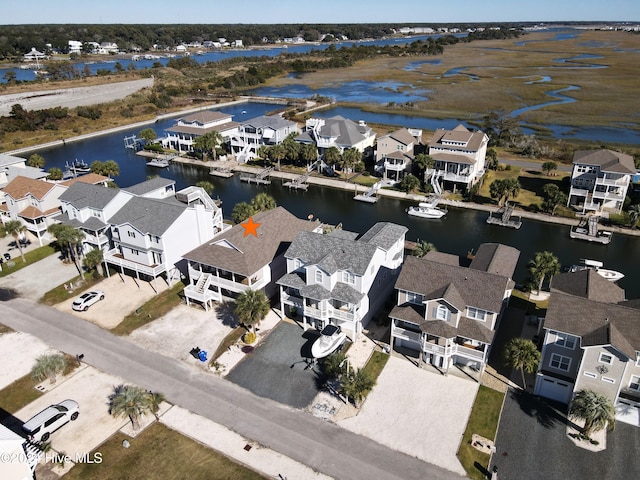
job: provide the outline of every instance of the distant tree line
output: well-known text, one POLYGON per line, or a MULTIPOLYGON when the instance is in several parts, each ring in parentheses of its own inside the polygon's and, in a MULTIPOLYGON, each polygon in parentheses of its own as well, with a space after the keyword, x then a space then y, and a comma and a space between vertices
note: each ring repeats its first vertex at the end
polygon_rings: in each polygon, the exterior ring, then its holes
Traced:
MULTIPOLYGON (((83 43, 94 42, 115 42, 122 51, 149 50, 155 45, 164 48, 174 47, 182 43, 216 41, 220 38, 225 38, 229 41, 240 40, 247 46, 263 44, 265 39, 271 43, 278 39, 289 38, 300 36, 306 41, 319 41, 325 34, 329 40, 345 38, 350 40, 377 39, 390 35, 407 24, 361 24, 288 24, 266 25, 259 24, 207 25, 180 25, 160 24, 130 25, 126 24, 92 25, 69 24, 65 25, 0 25, 0 59, 18 59, 33 48, 46 53, 49 44, 53 50, 68 52, 68 40, 75 40, 83 43)), ((410 26, 415 27, 454 27, 464 31, 468 28, 483 26, 488 29, 472 34, 479 39, 500 38, 508 32, 520 31, 523 24, 499 24, 501 30, 488 30, 489 25, 474 24, 464 25, 435 25, 417 23, 410 26)))

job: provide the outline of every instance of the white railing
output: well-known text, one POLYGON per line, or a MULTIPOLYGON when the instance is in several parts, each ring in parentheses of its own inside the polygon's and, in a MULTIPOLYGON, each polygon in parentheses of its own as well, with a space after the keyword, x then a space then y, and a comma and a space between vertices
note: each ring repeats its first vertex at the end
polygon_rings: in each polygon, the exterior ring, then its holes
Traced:
POLYGON ((613 179, 605 177, 597 177, 594 184, 598 185, 621 186, 625 186, 629 184, 629 179, 625 178, 613 179))
POLYGON ((302 309, 304 305, 303 299, 302 298, 290 295, 285 292, 282 292, 281 298, 283 302, 283 303, 294 306, 298 308, 302 309))
POLYGON ((356 314, 346 311, 334 308, 330 308, 329 311, 332 317, 342 320, 352 322, 356 321, 356 314))
POLYGON ((570 192, 570 196, 574 195, 577 196, 586 196, 589 194, 589 190, 575 187, 571 187, 570 192))
POLYGON ((261 288, 265 286, 267 282, 264 277, 257 280, 249 285, 239 282, 234 281, 213 275, 212 274, 212 279, 211 284, 220 286, 232 291, 241 292, 245 291, 249 289, 256 290, 261 288))
POLYGON ((602 192, 594 191, 593 193, 593 197, 602 199, 611 200, 623 201, 624 200, 624 196, 620 194, 609 192, 602 192))
POLYGON ((304 305, 304 314, 314 318, 321 319, 326 319, 330 317, 330 310, 322 310, 312 307, 304 305))
POLYGON ((204 303, 211 300, 216 301, 221 301, 222 297, 220 293, 209 289, 205 289, 204 291, 198 291, 196 285, 190 285, 184 288, 184 292, 185 296, 190 299, 204 303))
POLYGON ((453 355, 458 355, 477 360, 484 360, 484 352, 482 351, 456 344, 448 346, 442 346, 427 342, 425 342, 423 346, 423 351, 426 353, 432 353, 442 355, 446 357, 449 357, 453 355))
POLYGON ((454 349, 454 353, 456 354, 474 359, 484 360, 484 351, 478 350, 460 345, 456 345, 454 349))
POLYGON ((410 340, 417 342, 421 342, 422 334, 398 327, 392 327, 392 331, 391 333, 392 337, 403 339, 410 340))
POLYGON ((155 266, 150 266, 125 259, 116 255, 121 255, 117 249, 113 249, 106 253, 104 257, 106 262, 125 268, 133 270, 137 272, 156 277, 167 270, 164 264, 159 264, 155 266))
POLYGON ((385 161, 384 165, 385 169, 390 170, 397 171, 401 171, 405 170, 407 165, 404 163, 393 163, 385 161))

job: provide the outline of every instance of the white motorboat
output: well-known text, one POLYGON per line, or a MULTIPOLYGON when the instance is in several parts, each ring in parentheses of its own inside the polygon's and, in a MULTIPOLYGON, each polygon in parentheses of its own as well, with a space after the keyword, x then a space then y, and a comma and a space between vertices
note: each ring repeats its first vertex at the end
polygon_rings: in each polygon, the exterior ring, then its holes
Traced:
POLYGON ((315 340, 311 347, 311 353, 312 357, 318 359, 323 358, 329 355, 339 348, 346 340, 346 334, 342 332, 340 327, 335 325, 327 325, 322 330, 319 338, 315 340))
POLYGON ((419 203, 418 206, 409 207, 406 212, 410 215, 415 216, 423 218, 436 219, 440 218, 446 215, 447 211, 436 207, 429 203, 419 203))
POLYGON ((622 279, 625 275, 620 272, 608 269, 603 268, 603 263, 599 261, 587 259, 582 259, 580 264, 574 265, 570 267, 569 272, 575 272, 583 270, 592 269, 596 271, 599 275, 606 279, 610 281, 615 282, 622 279))

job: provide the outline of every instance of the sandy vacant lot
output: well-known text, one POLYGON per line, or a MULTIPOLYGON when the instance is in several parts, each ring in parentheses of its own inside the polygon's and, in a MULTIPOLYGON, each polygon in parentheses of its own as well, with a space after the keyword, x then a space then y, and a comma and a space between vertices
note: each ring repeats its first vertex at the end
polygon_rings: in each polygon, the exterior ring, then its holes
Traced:
POLYGON ((106 103, 124 98, 144 88, 152 87, 154 83, 154 78, 121 82, 95 86, 48 90, 44 90, 14 94, 0 95, 0 116, 7 116, 14 104, 20 104, 25 110, 36 110, 57 107, 75 108, 79 106, 85 106, 106 103))
POLYGON ((0 390, 22 377, 28 374, 35 362, 36 357, 49 352, 49 347, 39 339, 26 333, 18 332, 11 332, 0 335, 0 352, 2 352, 2 369, 0 369, 0 390))

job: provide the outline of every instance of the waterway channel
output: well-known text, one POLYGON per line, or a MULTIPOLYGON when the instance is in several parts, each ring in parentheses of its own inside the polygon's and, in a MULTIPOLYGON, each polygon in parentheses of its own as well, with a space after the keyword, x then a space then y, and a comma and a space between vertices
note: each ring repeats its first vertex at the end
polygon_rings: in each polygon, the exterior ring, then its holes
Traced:
MULTIPOLYGON (((281 181, 275 179, 270 186, 258 186, 241 183, 238 175, 228 180, 210 176, 207 169, 188 165, 173 164, 165 170, 146 166, 145 159, 124 148, 123 136, 138 133, 141 127, 72 143, 38 152, 46 159, 46 169, 57 167, 64 170, 65 163, 78 159, 90 163, 95 160, 115 160, 120 166, 120 175, 115 178, 117 185, 124 187, 143 181, 150 175, 158 175, 175 180, 178 190, 206 179, 215 185, 214 197, 222 199, 225 217, 229 217, 233 206, 239 201, 248 201, 259 192, 268 192, 277 202, 302 219, 311 214, 329 224, 342 224, 345 229, 363 233, 377 221, 388 221, 403 224, 409 228, 408 240, 425 240, 433 243, 441 251, 463 255, 485 242, 499 242, 516 247, 522 252, 515 277, 517 282, 524 282, 527 276, 526 265, 537 251, 551 250, 563 264, 571 265, 584 258, 602 261, 606 267, 624 272, 627 276, 618 284, 626 289, 628 298, 640 297, 640 238, 615 233, 612 242, 608 247, 569 239, 569 227, 526 220, 519 231, 486 224, 487 213, 459 208, 450 208, 447 216, 440 220, 428 220, 410 217, 404 211, 411 203, 382 197, 375 205, 353 201, 353 192, 311 186, 307 192, 294 191, 282 186, 281 181)), ((236 120, 261 115, 278 107, 270 104, 249 103, 225 107, 220 110, 234 115, 236 120)), ((153 127, 159 135, 175 121, 169 119, 158 122, 153 127)))

